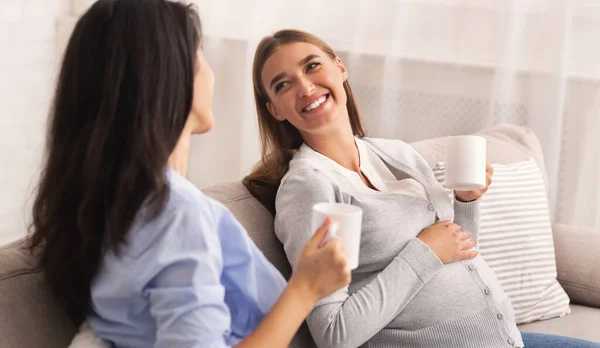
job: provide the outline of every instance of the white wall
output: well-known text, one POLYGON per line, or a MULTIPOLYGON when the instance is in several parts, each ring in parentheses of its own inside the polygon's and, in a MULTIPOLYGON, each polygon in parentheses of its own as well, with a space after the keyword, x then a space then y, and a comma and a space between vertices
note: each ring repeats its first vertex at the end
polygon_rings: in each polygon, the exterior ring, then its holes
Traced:
MULTIPOLYGON (((348 53, 348 65, 353 67, 351 78, 364 110, 378 111, 384 103, 369 104, 387 96, 381 89, 399 93, 398 100, 405 89, 417 94, 423 103, 443 98, 442 108, 456 101, 446 98, 449 90, 457 98, 474 98, 473 103, 502 99, 494 94, 495 78, 494 70, 497 65, 507 66, 520 77, 514 80, 519 91, 530 85, 528 75, 533 71, 542 71, 561 62, 547 60, 558 55, 539 50, 535 37, 522 36, 518 29, 531 26, 553 32, 564 30, 551 18, 544 20, 534 9, 523 8, 515 23, 507 23, 502 0, 485 1, 475 0, 396 0, 378 3, 380 7, 386 4, 394 9, 385 21, 376 13, 367 13, 354 19, 345 12, 323 21, 315 20, 308 24, 298 12, 307 4, 272 0, 190 0, 198 4, 203 22, 206 54, 217 76, 214 106, 217 123, 212 133, 194 139, 190 161, 189 177, 199 188, 240 179, 258 158, 258 143, 249 69, 256 40, 272 30, 274 16, 264 16, 265 8, 293 14, 282 18, 279 26, 306 28, 325 38, 341 53, 348 53), (519 41, 517 52, 501 50, 511 46, 503 36, 508 27, 516 28, 510 38, 519 41), (374 36, 382 40, 371 40, 374 30, 383 33, 401 33, 403 37, 374 36), (362 72, 370 54, 378 63, 362 72), (394 70, 397 54, 407 59, 394 70), (453 5, 430 7, 430 3, 444 3, 453 5), (353 28, 332 22, 338 18, 353 28), (441 77, 445 83, 429 83, 441 77), (377 26, 372 25, 374 19, 380 22, 377 26), (234 4, 238 11, 229 11, 234 4), (420 21, 428 19, 426 26, 420 21)), ((57 63, 76 18, 95 0, 0 0, 0 245, 25 234, 26 202, 40 166, 45 126, 57 63)), ((576 2, 570 34, 570 54, 562 71, 567 82, 565 106, 571 120, 592 119, 599 106, 589 100, 599 100, 600 49, 595 44, 600 33, 600 2, 593 1, 576 2)), ((559 179, 571 182, 586 182, 597 180, 598 169, 590 168, 588 180, 582 180, 575 157, 565 159, 559 179)), ((571 122, 563 142, 568 151, 585 145, 577 142, 583 129, 598 129, 581 122, 571 122)), ((596 211, 572 211, 568 209, 557 214, 560 220, 583 222, 600 218, 596 211)), ((360 5, 359 11, 373 9, 368 0, 332 0, 330 6, 352 10, 348 3, 360 5)), ((561 187, 556 194, 559 200, 571 198, 578 191, 561 187)), ((387 122, 384 128, 370 123, 372 134, 395 129, 387 122)), ((318 0, 305 0, 311 4, 326 4, 318 0)), ((517 1, 520 7, 528 1, 517 1)), ((555 44, 561 40, 550 40, 555 44)))
POLYGON ((70 12, 70 0, 0 0, 0 245, 24 235, 26 226, 27 212, 26 208, 27 197, 34 184, 36 175, 39 170, 44 138, 45 123, 52 94, 57 62, 57 20, 70 12))

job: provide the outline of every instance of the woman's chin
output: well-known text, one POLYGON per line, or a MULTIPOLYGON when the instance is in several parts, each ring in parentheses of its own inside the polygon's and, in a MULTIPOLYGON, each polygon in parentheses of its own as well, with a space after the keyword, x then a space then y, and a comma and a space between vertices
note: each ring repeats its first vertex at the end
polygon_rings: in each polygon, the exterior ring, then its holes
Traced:
POLYGON ((329 133, 338 129, 341 127, 339 120, 341 119, 339 114, 333 113, 329 113, 322 115, 318 119, 316 118, 314 119, 310 128, 309 132, 315 134, 320 134, 329 133))
POLYGON ((203 117, 200 117, 194 126, 192 130, 191 134, 203 134, 208 132, 213 129, 215 120, 212 111, 209 114, 203 117))

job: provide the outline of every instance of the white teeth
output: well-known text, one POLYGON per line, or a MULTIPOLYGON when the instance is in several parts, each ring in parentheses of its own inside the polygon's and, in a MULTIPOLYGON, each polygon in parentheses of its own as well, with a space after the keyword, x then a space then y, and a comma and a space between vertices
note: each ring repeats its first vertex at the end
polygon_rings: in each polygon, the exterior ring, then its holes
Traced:
POLYGON ((305 108, 306 111, 310 111, 316 108, 320 105, 326 100, 326 96, 324 95, 314 102, 307 106, 305 108))

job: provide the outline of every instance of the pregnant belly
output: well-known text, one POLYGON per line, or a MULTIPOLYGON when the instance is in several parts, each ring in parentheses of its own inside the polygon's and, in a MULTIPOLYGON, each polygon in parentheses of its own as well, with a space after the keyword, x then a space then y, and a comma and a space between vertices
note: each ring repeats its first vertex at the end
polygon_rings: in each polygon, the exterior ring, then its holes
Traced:
POLYGON ((480 288, 474 280, 470 271, 460 262, 455 262, 444 266, 413 298, 397 317, 387 327, 408 330, 416 330, 440 324, 458 318, 464 317, 480 311, 486 307, 484 289, 480 288))

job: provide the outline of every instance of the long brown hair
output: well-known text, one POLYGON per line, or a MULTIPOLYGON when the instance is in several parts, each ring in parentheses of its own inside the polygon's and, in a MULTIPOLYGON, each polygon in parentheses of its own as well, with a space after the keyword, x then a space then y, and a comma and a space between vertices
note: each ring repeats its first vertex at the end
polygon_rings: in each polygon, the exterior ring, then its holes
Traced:
POLYGON ((69 41, 62 63, 49 120, 44 167, 35 198, 32 214, 30 247, 37 255, 50 287, 70 318, 78 325, 90 311, 90 288, 105 252, 112 250, 116 252, 125 243, 127 234, 140 208, 148 203, 151 218, 160 213, 170 191, 164 174, 167 162, 183 130, 192 105, 196 59, 201 37, 200 21, 194 8, 180 3, 163 0, 139 0, 133 1, 99 0, 80 18, 69 41))
MULTIPOLYGON (((280 46, 298 42, 308 43, 318 47, 332 59, 337 58, 333 49, 317 36, 303 31, 289 29, 281 30, 270 36, 263 38, 256 50, 253 63, 253 78, 254 92, 262 149, 262 157, 249 176, 244 178, 243 183, 248 189, 271 213, 275 215, 275 197, 281 180, 289 168, 289 164, 295 153, 303 143, 303 139, 299 131, 287 120, 281 121, 276 120, 268 111, 266 104, 269 99, 262 82, 261 75, 265 63, 268 59, 280 46)), ((347 97, 346 105, 353 134, 362 138, 365 134, 360 118, 354 95, 347 79, 343 84, 347 97)))

